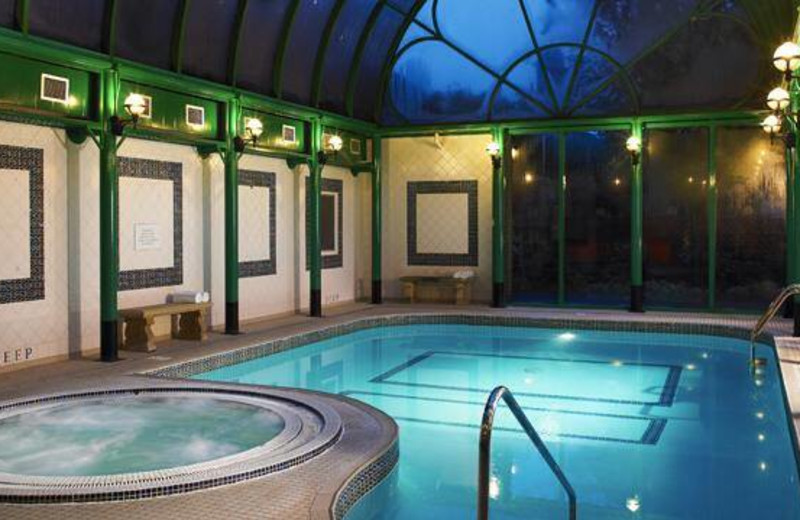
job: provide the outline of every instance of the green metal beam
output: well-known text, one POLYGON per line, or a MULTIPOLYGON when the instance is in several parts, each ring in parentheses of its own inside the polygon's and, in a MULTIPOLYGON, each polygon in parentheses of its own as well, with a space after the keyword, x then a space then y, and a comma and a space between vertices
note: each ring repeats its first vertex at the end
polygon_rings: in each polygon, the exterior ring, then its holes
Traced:
POLYGON ((241 106, 238 99, 233 99, 228 103, 226 111, 226 149, 223 155, 225 167, 224 189, 225 195, 224 213, 225 231, 225 333, 230 334, 239 334, 239 228, 238 223, 239 215, 238 198, 239 180, 238 163, 239 157, 234 145, 234 141, 238 135, 238 126, 241 116, 241 106))
POLYGON ((382 2, 377 2, 372 9, 366 23, 364 28, 361 33, 350 67, 346 84, 346 114, 352 118, 354 113, 355 92, 357 81, 358 72, 359 72, 365 49, 379 16, 383 9, 385 4, 382 2))
POLYGON ((420 9, 425 5, 426 0, 416 0, 414 4, 405 17, 389 48, 386 59, 379 78, 376 107, 374 113, 374 121, 380 121, 383 108, 384 99, 388 85, 389 79, 394 62, 394 57, 408 29, 413 22, 420 9))
POLYGON ((319 106, 324 76, 324 64, 328 49, 331 43, 332 34, 346 1, 347 0, 338 0, 329 17, 321 37, 320 44, 315 60, 314 71, 312 82, 312 91, 311 102, 313 107, 319 106))
POLYGON ((569 82, 560 106, 561 109, 566 109, 568 105, 572 95, 577 77, 579 75, 589 38, 590 38, 594 25, 595 20, 600 6, 600 0, 595 0, 594 4, 587 26, 580 48, 578 56, 574 67, 570 76, 569 82))
POLYGON ((708 260, 708 308, 713 310, 716 306, 716 275, 717 269, 716 265, 717 255, 717 210, 718 202, 717 179, 717 159, 716 155, 717 133, 717 126, 712 124, 709 128, 708 141, 707 202, 708 260))
MULTIPOLYGON (((631 259, 630 267, 631 287, 630 311, 635 312, 644 312, 644 291, 643 268, 644 249, 643 226, 643 199, 644 195, 643 188, 643 171, 642 156, 645 151, 643 147, 642 153, 632 158, 631 183, 631 208, 630 237, 631 259)), ((631 135, 637 137, 644 142, 643 135, 643 121, 635 118, 632 122, 631 135)))
POLYGON ((381 304, 383 300, 382 293, 382 169, 382 141, 379 137, 373 138, 373 170, 371 178, 372 198, 372 285, 371 298, 373 304, 381 304))
POLYGON ((21 32, 25 35, 29 34, 30 6, 30 0, 17 0, 15 16, 16 18, 16 25, 21 32))
POLYGON ((278 100, 282 98, 285 56, 288 43, 300 4, 300 0, 294 0, 292 4, 287 10, 282 27, 281 37, 278 41, 278 47, 275 54, 273 68, 273 94, 278 100))
POLYGON ((492 306, 498 308, 505 307, 505 226, 504 222, 505 210, 506 169, 505 136, 502 128, 496 127, 492 129, 492 140, 500 145, 500 151, 497 157, 492 157, 492 269, 493 289, 492 306))
POLYGON ((558 270, 558 283, 557 304, 564 305, 566 301, 566 192, 567 182, 566 159, 566 133, 561 131, 558 135, 558 174, 557 197, 557 220, 558 236, 557 240, 558 270))
POLYGON ((113 58, 116 53, 116 41, 117 19, 117 14, 119 2, 118 0, 108 0, 106 5, 104 34, 103 37, 103 48, 108 55, 113 58))
POLYGON ((228 82, 232 87, 236 85, 237 76, 239 65, 242 30, 249 5, 249 0, 239 0, 234 26, 233 37, 231 41, 230 53, 229 57, 228 82))
MULTIPOLYGON (((524 0, 518 0, 531 41, 535 53, 539 53, 540 49, 526 4, 524 0)), ((540 70, 544 78, 548 94, 551 100, 552 106, 558 109, 559 105, 555 95, 547 68, 544 63, 544 62, 541 58, 537 61, 539 62, 540 70)))
POLYGON ((307 215, 309 220, 307 224, 308 235, 306 241, 308 252, 307 257, 309 261, 309 313, 311 317, 322 317, 321 303, 322 277, 321 226, 320 219, 322 172, 324 165, 320 160, 320 156, 323 152, 323 125, 318 120, 312 124, 312 139, 311 146, 312 156, 310 164, 310 176, 306 188, 309 192, 308 200, 309 204, 307 215))
POLYGON ((180 0, 181 4, 175 22, 173 33, 172 49, 173 65, 173 70, 177 73, 182 73, 185 37, 186 22, 191 5, 191 0, 180 0))

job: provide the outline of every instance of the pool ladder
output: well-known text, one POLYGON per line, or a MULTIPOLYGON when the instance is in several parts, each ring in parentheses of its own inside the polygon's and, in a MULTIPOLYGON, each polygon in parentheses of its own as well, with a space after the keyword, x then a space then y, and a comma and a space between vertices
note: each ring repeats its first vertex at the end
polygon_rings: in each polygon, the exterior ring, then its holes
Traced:
POLYGON ((751 368, 755 369, 757 367, 765 364, 765 360, 761 358, 756 358, 755 353, 757 339, 769 322, 777 313, 788 298, 800 294, 800 284, 793 284, 784 288, 771 303, 765 312, 758 321, 752 331, 750 337, 750 360, 751 368))
POLYGON ((535 447, 567 494, 569 502, 569 520, 577 520, 577 502, 575 492, 569 481, 532 425, 509 389, 503 386, 498 386, 491 393, 485 406, 480 432, 479 461, 478 490, 478 507, 477 516, 478 520, 488 520, 489 512, 491 457, 491 442, 495 413, 501 400, 505 402, 535 447))

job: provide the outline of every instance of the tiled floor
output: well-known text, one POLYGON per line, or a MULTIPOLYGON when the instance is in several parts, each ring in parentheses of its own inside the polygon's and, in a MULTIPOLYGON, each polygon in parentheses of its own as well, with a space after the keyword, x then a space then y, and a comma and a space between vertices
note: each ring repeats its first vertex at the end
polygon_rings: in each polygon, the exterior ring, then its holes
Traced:
MULTIPOLYGON (((731 327, 747 333, 756 321, 756 316, 654 312, 636 314, 620 311, 522 308, 492 309, 482 306, 456 307, 452 306, 387 304, 382 306, 355 304, 328 310, 324 319, 314 319, 303 316, 294 316, 250 324, 245 327, 246 333, 238 336, 211 335, 209 341, 202 344, 182 341, 167 341, 153 354, 123 352, 123 361, 112 364, 103 364, 91 359, 61 362, 5 374, 0 377, 0 400, 30 395, 132 381, 137 378, 136 374, 201 357, 370 317, 404 314, 441 314, 500 316, 555 320, 620 321, 640 323, 687 324, 731 327)), ((63 507, 0 507, 0 518, 121 518, 192 518, 273 518, 277 519, 324 518, 333 492, 308 484, 320 481, 319 476, 338 471, 352 471, 357 465, 354 461, 329 458, 312 467, 315 461, 282 473, 286 478, 279 482, 269 477, 193 494, 117 504, 80 505, 63 507)), ((796 430, 800 425, 800 340, 788 339, 792 325, 788 320, 776 319, 769 329, 776 340, 796 430)), ((345 414, 349 428, 364 428, 365 433, 376 426, 365 425, 356 420, 357 413, 345 414)))

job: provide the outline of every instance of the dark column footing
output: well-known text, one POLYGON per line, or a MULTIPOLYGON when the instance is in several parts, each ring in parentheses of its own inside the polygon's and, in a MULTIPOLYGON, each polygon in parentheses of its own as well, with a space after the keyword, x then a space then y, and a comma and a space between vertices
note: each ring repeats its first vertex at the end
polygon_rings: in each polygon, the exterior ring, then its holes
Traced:
POLYGON ((493 290, 492 307, 497 308, 506 308, 505 293, 505 288, 504 283, 500 282, 501 283, 493 283, 493 290))
POLYGON ((644 290, 643 286, 631 286, 630 312, 643 313, 644 311, 644 290))
POLYGON ((225 334, 230 335, 236 335, 240 334, 239 321, 239 302, 226 302, 225 313, 225 334))
POLYGON ((321 290, 317 289, 312 289, 310 293, 310 317, 322 317, 321 292, 321 290))
POLYGON ((377 305, 383 303, 382 292, 382 280, 372 280, 372 297, 371 299, 372 303, 377 305))
POLYGON ((118 337, 118 321, 101 321, 101 361, 106 362, 114 362, 119 360, 118 353, 119 338, 118 337))

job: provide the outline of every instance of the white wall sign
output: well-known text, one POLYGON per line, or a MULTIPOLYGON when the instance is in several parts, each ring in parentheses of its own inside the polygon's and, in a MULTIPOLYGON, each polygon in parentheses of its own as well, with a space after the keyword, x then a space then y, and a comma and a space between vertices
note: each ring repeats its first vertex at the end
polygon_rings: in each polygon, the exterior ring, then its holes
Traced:
POLYGON ((161 243, 160 226, 157 224, 134 224, 134 248, 136 251, 155 250, 161 250, 161 243))

